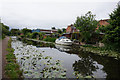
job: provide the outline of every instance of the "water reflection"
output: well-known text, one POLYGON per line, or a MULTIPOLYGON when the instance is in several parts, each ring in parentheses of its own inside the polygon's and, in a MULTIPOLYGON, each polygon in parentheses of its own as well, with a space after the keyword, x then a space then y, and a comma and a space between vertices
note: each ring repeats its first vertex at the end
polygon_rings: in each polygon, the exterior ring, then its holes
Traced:
POLYGON ((67 46, 55 44, 55 47, 60 51, 70 51, 71 47, 69 46, 67 46))
POLYGON ((21 41, 24 43, 27 43, 29 45, 33 45, 37 47, 48 47, 55 48, 55 45, 51 43, 46 43, 40 42, 29 40, 25 40, 27 39, 21 41))
POLYGON ((96 71, 97 68, 98 70, 98 66, 93 65, 95 64, 94 61, 89 58, 83 58, 80 60, 74 62, 76 63, 73 63, 73 67, 74 71, 76 71, 80 74, 84 76, 88 76, 91 75, 92 77, 93 73, 91 72, 96 71))
POLYGON ((119 75, 120 73, 120 60, 116 60, 112 58, 100 56, 96 55, 92 53, 85 52, 77 50, 78 51, 74 51, 70 50, 72 51, 68 53, 73 54, 78 54, 78 56, 82 59, 74 62, 76 63, 73 64, 73 67, 75 71, 77 71, 75 70, 80 71, 78 72, 84 75, 91 75, 95 74, 96 70, 98 73, 98 68, 100 73, 100 70, 105 74, 101 74, 99 73, 98 75, 103 75, 103 78, 106 78, 108 80, 113 78, 114 79, 120 79, 119 75), (97 61, 97 66, 96 64, 97 61))

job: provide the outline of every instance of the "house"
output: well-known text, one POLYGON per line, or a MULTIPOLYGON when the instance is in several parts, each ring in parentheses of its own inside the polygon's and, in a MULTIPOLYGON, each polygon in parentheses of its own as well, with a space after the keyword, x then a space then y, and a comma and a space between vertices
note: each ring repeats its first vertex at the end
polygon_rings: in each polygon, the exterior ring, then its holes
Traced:
POLYGON ((50 30, 44 29, 33 29, 32 32, 40 32, 45 33, 44 38, 48 37, 46 36, 51 36, 52 33, 57 33, 57 30, 55 29, 50 30))
POLYGON ((75 28, 73 24, 72 24, 68 26, 66 30, 66 34, 65 32, 62 36, 66 36, 67 38, 71 38, 73 33, 78 32, 79 32, 78 28, 77 30, 76 27, 75 28))
POLYGON ((77 31, 76 26, 75 28, 72 24, 68 26, 66 30, 66 33, 73 33, 77 31))
POLYGON ((48 34, 56 33, 58 31, 56 30, 52 30, 40 29, 40 33, 41 32, 48 34))
POLYGON ((110 19, 105 19, 103 20, 99 20, 99 22, 97 26, 96 30, 100 28, 98 27, 105 26, 109 25, 108 20, 110 19))
POLYGON ((32 33, 35 32, 40 32, 40 29, 34 29, 33 28, 32 33))

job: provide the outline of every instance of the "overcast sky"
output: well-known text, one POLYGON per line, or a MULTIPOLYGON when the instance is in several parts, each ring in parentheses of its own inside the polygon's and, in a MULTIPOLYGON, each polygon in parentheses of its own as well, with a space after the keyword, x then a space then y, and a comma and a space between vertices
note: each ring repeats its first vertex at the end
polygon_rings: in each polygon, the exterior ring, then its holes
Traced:
POLYGON ((69 25, 75 22, 77 16, 80 16, 85 14, 89 11, 93 11, 91 12, 96 15, 96 19, 98 20, 103 19, 107 19, 109 18, 109 14, 115 9, 117 4, 120 1, 118 0, 1 0, 0 3, 0 14, 1 22, 2 22, 7 25, 11 27, 12 28, 17 28, 21 29, 26 27, 32 29, 40 28, 41 29, 51 29, 52 25, 53 26, 57 28, 65 28, 69 25))

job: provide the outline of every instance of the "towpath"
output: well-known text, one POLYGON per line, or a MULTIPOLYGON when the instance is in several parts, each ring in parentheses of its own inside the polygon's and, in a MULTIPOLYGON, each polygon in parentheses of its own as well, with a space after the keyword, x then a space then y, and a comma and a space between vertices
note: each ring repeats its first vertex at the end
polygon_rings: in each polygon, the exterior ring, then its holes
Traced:
POLYGON ((4 38, 6 39, 0 40, 0 80, 2 78, 6 78, 5 74, 5 70, 6 60, 6 54, 8 54, 8 52, 6 50, 8 46, 8 43, 9 37, 4 38))

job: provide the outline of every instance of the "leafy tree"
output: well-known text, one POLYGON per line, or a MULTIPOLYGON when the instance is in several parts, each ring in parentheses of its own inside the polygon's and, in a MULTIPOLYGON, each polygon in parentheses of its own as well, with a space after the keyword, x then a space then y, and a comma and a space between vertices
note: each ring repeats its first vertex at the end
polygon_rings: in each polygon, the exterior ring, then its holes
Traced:
POLYGON ((117 5, 117 8, 108 16, 110 16, 110 20, 108 21, 109 23, 109 25, 105 27, 100 28, 101 31, 105 33, 105 35, 103 41, 106 45, 107 46, 108 45, 110 49, 113 49, 120 52, 120 46, 119 48, 120 40, 120 5, 117 5))
POLYGON ((51 28, 55 30, 57 28, 53 27, 51 28))
POLYGON ((62 33, 61 29, 58 29, 58 33, 61 34, 62 33))
POLYGON ((35 38, 33 39, 37 38, 38 35, 39 37, 39 33, 37 32, 33 32, 32 34, 32 38, 35 38))
POLYGON ((22 28, 22 32, 25 36, 27 33, 31 33, 32 32, 31 29, 24 28, 23 30, 22 28))
POLYGON ((2 39, 5 38, 6 35, 10 36, 9 35, 9 27, 5 25, 2 23, 0 23, 0 32, 1 30, 0 36, 2 36, 2 39))
POLYGON ((16 36, 21 34, 19 33, 21 33, 19 29, 12 29, 10 30, 11 36, 16 36))
POLYGON ((88 43, 93 41, 91 41, 92 39, 92 37, 95 32, 95 30, 96 28, 98 23, 95 19, 95 15, 93 15, 89 10, 89 12, 84 15, 85 16, 77 17, 77 19, 74 24, 75 27, 80 30, 80 37, 81 35, 80 41, 88 43))
POLYGON ((66 29, 64 28, 62 28, 62 32, 65 33, 66 31, 66 29))
POLYGON ((45 34, 45 33, 40 32, 39 35, 39 39, 42 40, 45 34))

